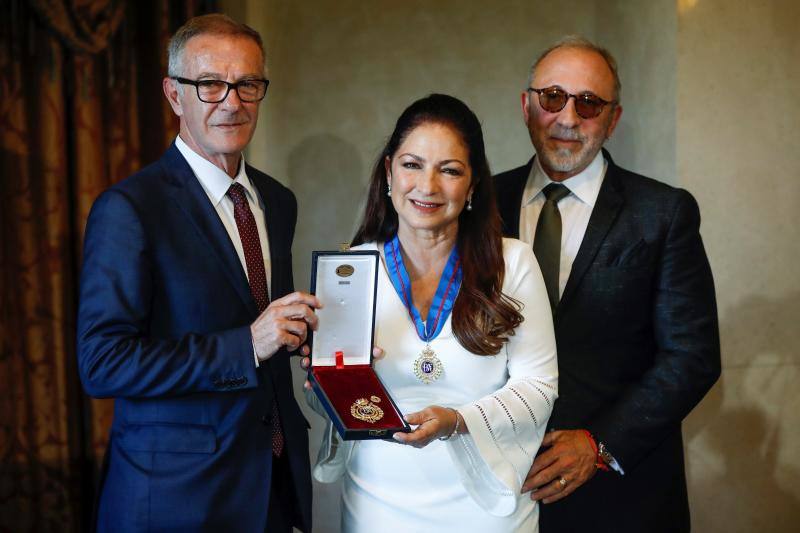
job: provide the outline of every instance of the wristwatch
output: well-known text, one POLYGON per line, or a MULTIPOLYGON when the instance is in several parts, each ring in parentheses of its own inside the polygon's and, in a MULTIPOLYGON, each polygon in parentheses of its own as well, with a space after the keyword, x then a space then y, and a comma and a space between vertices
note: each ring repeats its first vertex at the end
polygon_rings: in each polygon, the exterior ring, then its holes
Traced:
POLYGON ((613 463, 617 462, 607 449, 604 443, 600 442, 598 444, 598 451, 597 453, 600 459, 608 466, 612 466, 612 462, 613 463))

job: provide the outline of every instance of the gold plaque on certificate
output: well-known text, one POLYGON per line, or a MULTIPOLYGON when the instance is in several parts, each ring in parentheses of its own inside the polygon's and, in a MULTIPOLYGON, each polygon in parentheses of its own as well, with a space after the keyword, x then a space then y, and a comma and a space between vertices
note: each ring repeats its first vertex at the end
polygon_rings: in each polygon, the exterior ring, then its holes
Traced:
POLYGON ((335 271, 338 276, 343 277, 347 277, 351 276, 354 272, 354 267, 348 264, 344 264, 337 267, 335 271))

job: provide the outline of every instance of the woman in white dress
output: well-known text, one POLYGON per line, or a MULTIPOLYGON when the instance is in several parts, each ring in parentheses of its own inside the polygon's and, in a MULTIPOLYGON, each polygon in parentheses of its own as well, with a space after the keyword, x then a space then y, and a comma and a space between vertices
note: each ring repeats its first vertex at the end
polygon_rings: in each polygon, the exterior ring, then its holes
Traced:
POLYGON ((405 109, 375 167, 363 221, 354 241, 354 249, 379 250, 383 262, 379 272, 375 339, 385 353, 373 366, 414 431, 395 434, 392 440, 341 442, 329 422, 314 474, 319 481, 332 481, 343 474, 342 530, 348 532, 405 531, 492 531, 538 531, 538 507, 521 488, 543 436, 557 392, 557 363, 551 311, 539 268, 531 249, 519 241, 502 238, 480 124, 466 104, 446 95, 429 95, 405 109))

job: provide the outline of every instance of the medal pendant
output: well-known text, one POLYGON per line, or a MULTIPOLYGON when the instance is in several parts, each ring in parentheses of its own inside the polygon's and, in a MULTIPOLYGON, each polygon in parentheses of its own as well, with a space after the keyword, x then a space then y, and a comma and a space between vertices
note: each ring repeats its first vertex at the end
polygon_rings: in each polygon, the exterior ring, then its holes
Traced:
POLYGON ((417 378, 425 384, 429 384, 441 377, 443 370, 443 364, 429 345, 426 346, 419 356, 414 362, 414 371, 417 378))
POLYGON ((375 404, 380 403, 380 398, 376 396, 371 396, 369 401, 365 398, 359 398, 351 405, 351 414, 354 418, 373 424, 383 418, 384 414, 383 410, 375 404))

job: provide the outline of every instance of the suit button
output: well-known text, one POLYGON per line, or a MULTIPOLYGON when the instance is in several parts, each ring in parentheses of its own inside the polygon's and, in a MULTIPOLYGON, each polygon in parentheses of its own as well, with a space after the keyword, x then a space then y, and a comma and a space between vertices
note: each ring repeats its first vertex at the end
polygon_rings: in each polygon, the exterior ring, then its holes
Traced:
POLYGON ((262 423, 265 425, 270 425, 271 423, 271 416, 267 415, 263 415, 261 418, 262 423))

